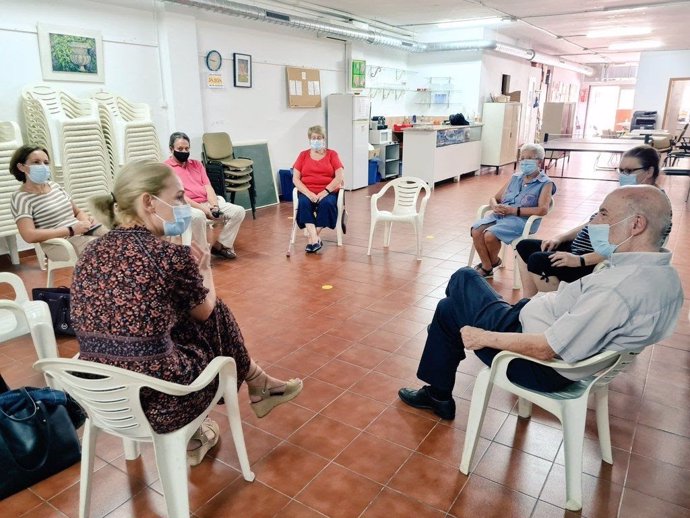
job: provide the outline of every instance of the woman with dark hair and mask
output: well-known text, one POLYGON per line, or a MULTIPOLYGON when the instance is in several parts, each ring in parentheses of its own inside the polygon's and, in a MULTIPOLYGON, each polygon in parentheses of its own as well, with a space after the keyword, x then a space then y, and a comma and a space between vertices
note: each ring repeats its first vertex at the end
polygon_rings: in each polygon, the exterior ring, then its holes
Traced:
MULTIPOLYGON (((294 398, 302 390, 302 380, 281 381, 268 375, 250 358, 237 322, 228 308, 216 295, 212 274, 208 244, 184 246, 171 243, 162 237, 181 235, 190 224, 191 216, 181 181, 167 165, 154 162, 138 162, 125 165, 116 178, 112 194, 92 198, 93 210, 113 229, 87 249, 76 266, 72 285, 71 316, 79 344, 81 359, 115 366, 181 384, 191 384, 216 356, 234 357, 237 369, 238 390, 243 381, 247 383, 251 406, 257 417, 263 417, 276 406, 294 398)), ((160 434, 176 430, 195 419, 209 404, 217 387, 213 384, 202 390, 183 397, 170 396, 151 390, 142 390, 141 397, 143 409, 153 429, 160 434)), ((188 461, 191 466, 199 464, 208 450, 218 442, 219 428, 215 422, 207 419, 188 444, 188 461)))
MULTIPOLYGON (((545 292, 557 290, 560 281, 571 282, 591 273, 597 265, 606 258, 594 251, 589 235, 589 222, 596 216, 596 212, 584 223, 549 240, 527 239, 520 241, 516 247, 523 288, 523 297, 531 298, 539 291, 545 292)), ((660 156, 656 149, 647 145, 639 145, 625 152, 618 167, 619 182, 620 186, 633 185, 655 185, 659 174, 660 156)), ((666 235, 671 232, 669 227, 666 235)))
POLYGON ((228 202, 223 197, 217 196, 211 185, 204 166, 201 162, 190 158, 190 139, 184 132, 175 132, 170 135, 169 146, 172 155, 165 161, 179 177, 185 190, 185 199, 192 208, 192 239, 200 246, 209 241, 211 245, 211 254, 228 259, 236 259, 234 243, 245 215, 245 208, 228 202), (209 226, 212 230, 207 232, 209 226))
MULTIPOLYGON (((10 160, 10 172, 22 185, 11 197, 10 209, 22 239, 28 243, 40 243, 53 238, 67 238, 79 256, 87 244, 107 231, 94 223, 96 222, 73 203, 68 193, 58 184, 50 180, 50 161, 47 150, 39 146, 24 145, 17 149, 10 160)), ((49 255, 52 248, 57 254, 61 247, 47 244, 42 246, 49 255)))

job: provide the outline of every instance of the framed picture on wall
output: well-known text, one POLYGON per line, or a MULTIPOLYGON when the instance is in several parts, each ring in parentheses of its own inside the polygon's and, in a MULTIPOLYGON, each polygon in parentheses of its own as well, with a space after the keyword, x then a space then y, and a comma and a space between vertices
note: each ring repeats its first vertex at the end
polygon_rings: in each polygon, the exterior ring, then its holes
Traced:
POLYGON ((252 88, 252 64, 251 55, 237 53, 233 53, 234 69, 234 86, 239 87, 252 88))
POLYGON ((45 80, 83 81, 90 82, 104 82, 103 42, 100 32, 39 24, 38 29, 39 48, 43 78, 45 80))

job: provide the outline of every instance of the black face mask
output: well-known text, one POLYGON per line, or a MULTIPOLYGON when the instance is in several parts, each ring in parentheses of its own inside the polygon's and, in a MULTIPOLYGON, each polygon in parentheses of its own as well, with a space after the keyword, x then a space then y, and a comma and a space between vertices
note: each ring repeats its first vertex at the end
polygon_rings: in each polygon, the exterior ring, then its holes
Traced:
POLYGON ((181 163, 182 163, 186 162, 189 158, 190 154, 189 152, 185 152, 179 151, 174 150, 173 153, 174 157, 181 163))

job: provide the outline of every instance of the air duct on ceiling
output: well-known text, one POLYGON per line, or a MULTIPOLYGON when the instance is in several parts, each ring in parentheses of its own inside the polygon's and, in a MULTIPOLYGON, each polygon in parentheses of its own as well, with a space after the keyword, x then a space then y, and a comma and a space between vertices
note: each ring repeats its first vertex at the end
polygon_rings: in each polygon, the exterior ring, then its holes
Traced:
POLYGON ((491 40, 469 40, 465 41, 424 43, 392 37, 370 29, 347 28, 339 25, 315 20, 299 16, 293 16, 227 0, 164 0, 170 3, 179 4, 252 20, 278 24, 298 29, 312 31, 318 34, 354 41, 362 41, 373 45, 384 46, 412 52, 459 51, 472 51, 489 50, 528 60, 569 69, 590 76, 595 72, 592 68, 557 57, 539 53, 531 49, 526 49, 491 40))

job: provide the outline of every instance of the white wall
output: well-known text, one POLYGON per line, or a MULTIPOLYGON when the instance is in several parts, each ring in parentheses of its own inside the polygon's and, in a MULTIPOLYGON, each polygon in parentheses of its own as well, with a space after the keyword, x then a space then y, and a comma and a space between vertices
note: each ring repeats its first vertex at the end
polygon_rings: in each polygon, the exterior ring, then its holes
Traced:
POLYGON ((690 50, 684 51, 658 51, 641 53, 637 76, 637 81, 633 106, 633 110, 658 111, 658 128, 662 123, 670 78, 690 78, 690 50))

